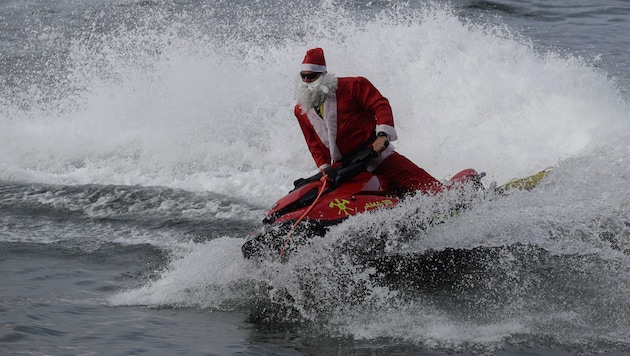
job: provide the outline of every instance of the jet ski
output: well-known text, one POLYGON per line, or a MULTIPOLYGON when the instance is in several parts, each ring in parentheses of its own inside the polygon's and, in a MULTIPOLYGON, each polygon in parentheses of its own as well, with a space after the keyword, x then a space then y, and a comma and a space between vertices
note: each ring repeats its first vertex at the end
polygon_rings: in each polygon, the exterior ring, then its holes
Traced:
MULTIPOLYGON (((279 256, 282 260, 291 245, 300 244, 292 240, 293 235, 299 232, 299 236, 324 236, 330 226, 338 224, 352 216, 380 209, 394 209, 404 197, 399 195, 387 186, 387 182, 378 176, 366 170, 367 162, 379 154, 371 148, 367 148, 341 162, 339 167, 326 169, 310 177, 296 180, 293 189, 273 205, 264 218, 262 227, 252 233, 242 246, 242 254, 247 260, 254 257, 279 256)), ((446 186, 447 189, 471 185, 477 189, 482 189, 481 179, 485 174, 472 169, 466 169, 453 176, 446 186)))

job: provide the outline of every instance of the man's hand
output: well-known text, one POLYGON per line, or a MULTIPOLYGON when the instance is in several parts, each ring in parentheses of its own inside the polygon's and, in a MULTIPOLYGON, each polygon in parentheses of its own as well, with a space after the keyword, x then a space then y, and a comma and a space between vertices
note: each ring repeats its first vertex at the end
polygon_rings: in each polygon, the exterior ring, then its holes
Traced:
POLYGON ((379 153, 383 151, 387 148, 389 143, 386 136, 380 136, 375 139, 373 146, 374 151, 379 153))

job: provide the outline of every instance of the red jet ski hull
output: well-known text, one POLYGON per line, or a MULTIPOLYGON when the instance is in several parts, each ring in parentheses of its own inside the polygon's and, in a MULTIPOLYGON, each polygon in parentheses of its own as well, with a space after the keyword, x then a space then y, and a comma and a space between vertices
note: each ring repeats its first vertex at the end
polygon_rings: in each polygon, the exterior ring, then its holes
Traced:
MULTIPOLYGON (((362 171, 336 186, 325 186, 322 180, 312 177, 305 180, 293 190, 274 204, 263 220, 263 227, 253 232, 242 247, 242 251, 245 258, 273 254, 280 255, 286 240, 292 230, 297 229, 302 235, 315 236, 323 236, 331 225, 336 225, 351 216, 379 209, 396 207, 401 199, 388 189, 386 182, 375 175, 366 171, 362 171), (297 221, 299 226, 294 226, 297 221)), ((469 183, 479 184, 480 175, 474 169, 467 169, 453 176, 447 188, 469 183)))

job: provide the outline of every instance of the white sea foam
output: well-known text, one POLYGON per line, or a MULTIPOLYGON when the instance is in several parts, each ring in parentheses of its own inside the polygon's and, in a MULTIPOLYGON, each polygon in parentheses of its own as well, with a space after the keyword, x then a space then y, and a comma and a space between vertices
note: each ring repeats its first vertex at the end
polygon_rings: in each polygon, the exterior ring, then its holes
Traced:
MULTIPOLYGON (((612 81, 581 58, 544 51, 501 26, 470 24, 440 8, 388 14, 364 22, 340 10, 328 15, 333 6, 326 1, 323 9, 311 9, 310 22, 288 20, 280 38, 275 27, 268 33, 248 16, 238 24, 250 35, 208 34, 187 23, 158 23, 166 28, 143 26, 76 42, 71 49, 65 96, 51 101, 34 101, 25 108, 2 95, 5 105, 0 112, 0 140, 6 148, 0 151, 0 180, 71 184, 155 185, 194 191, 209 191, 267 206, 290 189, 292 180, 315 169, 292 112, 296 77, 305 49, 323 46, 330 70, 342 76, 362 75, 370 79, 392 103, 400 138, 397 149, 442 180, 467 166, 488 172, 488 179, 500 183, 553 166, 555 171, 537 192, 513 194, 501 200, 487 202, 428 232, 418 249, 453 247, 467 248, 535 243, 556 254, 593 253, 629 265, 617 248, 603 243, 597 235, 610 229, 627 234, 629 106, 612 81), (303 37, 304 29, 314 30, 313 36, 303 37)), ((504 314, 489 322, 467 323, 450 316, 421 299, 402 308, 396 292, 370 283, 369 271, 359 269, 334 251, 335 243, 348 238, 348 231, 363 231, 369 223, 391 228, 414 210, 408 205, 395 212, 384 212, 349 220, 329 233, 330 242, 306 250, 300 259, 258 271, 242 261, 239 249, 242 239, 221 238, 202 244, 172 244, 175 256, 161 278, 137 289, 114 295, 110 301, 116 305, 182 306, 224 309, 246 307, 252 292, 285 291, 292 298, 277 301, 292 304, 309 321, 328 316, 331 332, 369 339, 384 336, 455 349, 469 343, 492 343, 533 328, 546 335, 560 336, 531 318, 531 306, 522 307, 518 298, 503 308, 504 314), (257 282, 270 284, 271 289, 255 290, 257 282), (358 300, 351 297, 362 290, 369 293, 358 300), (244 278, 256 283, 239 285, 244 278)), ((587 329, 591 324, 560 311, 558 315, 587 329)), ((628 294, 622 282, 609 296, 628 294)), ((628 279, 624 267, 615 276, 628 279)), ((621 297, 618 310, 628 307, 621 297)), ((613 318, 623 329, 628 323, 613 318)), ((584 298, 580 311, 589 310, 584 298)), ((537 293, 528 302, 536 305, 537 293)))
POLYGON ((291 35, 304 24, 288 24, 284 41, 260 41, 259 36, 237 36, 226 43, 220 34, 214 37, 191 30, 181 35, 178 22, 159 32, 149 27, 136 30, 122 29, 113 35, 91 36, 90 41, 77 41, 71 49, 65 97, 24 109, 10 105, 4 108, 0 120, 3 149, 0 155, 1 179, 85 184, 90 183, 158 185, 226 194, 268 205, 290 187, 291 180, 311 172, 314 167, 292 112, 296 74, 305 49, 315 46, 324 46, 329 68, 340 76, 366 75, 392 102, 399 134, 398 149, 441 180, 467 166, 482 170, 499 183, 555 165, 558 161, 587 153, 595 147, 621 144, 629 133, 628 104, 622 100, 610 79, 578 58, 538 52, 534 46, 503 27, 479 26, 463 22, 444 8, 414 12, 411 16, 387 15, 365 23, 341 12, 310 24, 317 34, 306 42, 291 35))

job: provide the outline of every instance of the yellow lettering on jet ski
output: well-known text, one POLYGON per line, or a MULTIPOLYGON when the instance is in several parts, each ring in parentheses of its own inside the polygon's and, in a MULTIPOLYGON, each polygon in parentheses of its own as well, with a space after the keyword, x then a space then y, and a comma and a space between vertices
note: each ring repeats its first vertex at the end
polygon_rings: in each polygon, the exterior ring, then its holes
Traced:
POLYGON ((394 205, 394 202, 392 200, 388 199, 384 199, 379 201, 369 202, 365 204, 364 209, 367 210, 383 207, 391 205, 394 205))

